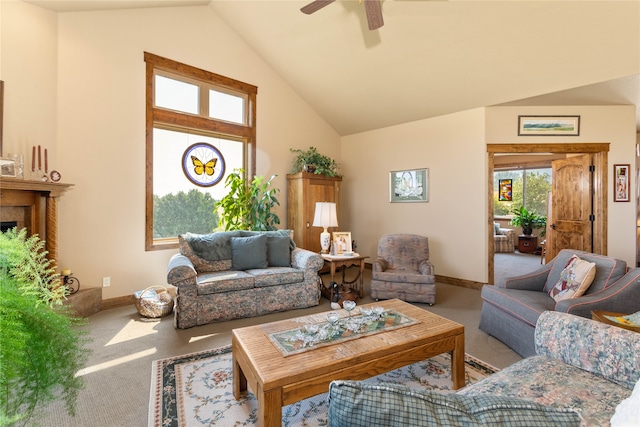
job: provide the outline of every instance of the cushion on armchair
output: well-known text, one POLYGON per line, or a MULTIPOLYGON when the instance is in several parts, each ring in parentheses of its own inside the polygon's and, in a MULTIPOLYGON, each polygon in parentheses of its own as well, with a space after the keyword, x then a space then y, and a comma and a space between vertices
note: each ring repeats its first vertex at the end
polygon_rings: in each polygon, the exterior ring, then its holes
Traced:
POLYGON ((560 278, 553 288, 549 291, 549 295, 556 301, 560 301, 564 299, 581 297, 591 285, 595 276, 596 268, 595 263, 580 259, 576 254, 570 258, 560 276, 560 278))
POLYGON ((329 427, 378 427, 399 426, 407 427, 438 426, 455 426, 476 427, 489 425, 512 426, 579 426, 580 422, 579 414, 573 410, 553 408, 529 401, 505 396, 465 396, 412 388, 394 384, 373 384, 354 381, 332 381, 329 391, 329 409, 328 413, 329 427))

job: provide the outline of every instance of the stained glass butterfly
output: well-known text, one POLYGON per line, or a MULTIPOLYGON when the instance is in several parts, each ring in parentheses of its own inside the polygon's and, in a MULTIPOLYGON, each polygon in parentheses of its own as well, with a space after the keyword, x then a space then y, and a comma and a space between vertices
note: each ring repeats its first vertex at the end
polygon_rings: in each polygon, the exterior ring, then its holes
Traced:
POLYGON ((217 157, 203 164, 201 160, 199 160, 195 155, 190 155, 194 168, 195 174, 200 175, 204 173, 209 176, 213 175, 215 166, 217 162, 217 157))

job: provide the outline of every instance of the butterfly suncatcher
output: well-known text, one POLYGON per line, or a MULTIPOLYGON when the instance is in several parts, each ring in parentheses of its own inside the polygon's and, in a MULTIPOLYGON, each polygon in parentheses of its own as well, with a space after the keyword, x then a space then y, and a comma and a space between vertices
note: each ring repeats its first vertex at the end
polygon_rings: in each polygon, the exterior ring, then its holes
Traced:
POLYGON ((195 174, 200 175, 204 173, 209 176, 213 175, 216 164, 218 159, 215 158, 203 164, 196 156, 190 155, 191 159, 194 166, 194 170, 195 174))

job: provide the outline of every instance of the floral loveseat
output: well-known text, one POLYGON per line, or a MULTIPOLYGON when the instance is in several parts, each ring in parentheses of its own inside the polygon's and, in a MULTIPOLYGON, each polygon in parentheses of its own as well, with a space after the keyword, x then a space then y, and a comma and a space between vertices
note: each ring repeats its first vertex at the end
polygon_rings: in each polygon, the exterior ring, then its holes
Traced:
POLYGON ((310 307, 319 304, 320 295, 318 271, 322 268, 324 261, 317 253, 295 247, 289 229, 269 232, 245 231, 220 232, 202 235, 189 233, 179 236, 180 252, 171 258, 167 270, 167 283, 176 287, 176 302, 174 310, 174 326, 181 329, 232 319, 257 316, 273 312, 310 307))
POLYGON ((371 384, 355 381, 333 381, 329 393, 329 427, 426 426, 479 426, 483 425, 518 426, 608 426, 613 416, 617 419, 614 425, 627 426, 637 425, 640 405, 640 334, 566 313, 548 311, 539 316, 535 337, 537 355, 524 359, 476 383, 450 394, 434 391, 416 389, 390 384, 371 384))

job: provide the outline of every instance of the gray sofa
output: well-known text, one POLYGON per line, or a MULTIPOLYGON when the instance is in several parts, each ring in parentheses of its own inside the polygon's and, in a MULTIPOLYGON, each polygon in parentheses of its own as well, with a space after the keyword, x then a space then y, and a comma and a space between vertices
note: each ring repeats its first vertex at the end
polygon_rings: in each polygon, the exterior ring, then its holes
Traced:
POLYGON ((539 316, 535 334, 536 355, 522 360, 476 383, 449 394, 437 391, 404 387, 400 385, 353 381, 335 381, 330 385, 328 418, 330 427, 444 426, 481 426, 490 425, 531 427, 536 426, 607 426, 614 415, 621 425, 630 426, 639 421, 634 416, 640 403, 640 334, 566 313, 548 311, 539 316))
POLYGON ((176 287, 176 302, 174 310, 174 326, 180 329, 239 318, 252 317, 274 312, 315 306, 319 304, 320 294, 318 272, 325 263, 318 253, 295 247, 289 229, 269 232, 243 231, 220 232, 203 235, 189 233, 179 236, 180 252, 171 258, 167 270, 167 283, 176 287))
POLYGON ((480 329, 503 342, 523 357, 527 357, 535 354, 534 339, 534 331, 537 320, 541 313, 547 310, 564 312, 590 318, 592 310, 616 311, 626 313, 630 313, 640 310, 640 285, 638 281, 640 270, 633 270, 628 273, 626 262, 619 259, 581 251, 569 250, 562 250, 554 259, 534 272, 521 276, 506 279, 501 283, 494 285, 485 285, 482 289, 481 296, 483 300, 480 324, 480 329), (559 280, 562 272, 573 255, 577 255, 580 259, 595 263, 595 275, 591 284, 583 296, 564 300, 557 302, 548 293, 559 280))

